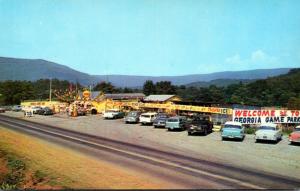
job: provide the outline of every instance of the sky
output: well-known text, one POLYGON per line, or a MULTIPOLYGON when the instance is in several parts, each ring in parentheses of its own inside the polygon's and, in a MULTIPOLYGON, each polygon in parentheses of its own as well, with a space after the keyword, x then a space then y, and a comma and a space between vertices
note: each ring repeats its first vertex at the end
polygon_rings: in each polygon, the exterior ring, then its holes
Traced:
POLYGON ((85 73, 102 75, 111 74, 165 76, 210 73, 214 72, 287 67, 300 67, 300 0, 294 0, 106 0, 0 0, 0 57, 43 59, 65 65, 85 73))

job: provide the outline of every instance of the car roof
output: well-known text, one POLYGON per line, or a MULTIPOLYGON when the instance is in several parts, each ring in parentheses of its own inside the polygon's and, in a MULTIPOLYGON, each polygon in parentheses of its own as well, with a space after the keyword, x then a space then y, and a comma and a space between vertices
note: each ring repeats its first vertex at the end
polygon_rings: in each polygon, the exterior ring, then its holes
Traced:
POLYGON ((158 113, 152 112, 145 112, 147 113, 142 113, 142 115, 156 115, 158 113))
POLYGON ((300 129, 300 125, 299 125, 294 128, 299 129, 300 129))
POLYGON ((231 125, 242 126, 242 123, 238 122, 230 121, 228 121, 224 124, 227 125, 231 125))
POLYGON ((271 123, 263 123, 259 126, 262 126, 273 127, 276 128, 277 126, 277 124, 271 123))

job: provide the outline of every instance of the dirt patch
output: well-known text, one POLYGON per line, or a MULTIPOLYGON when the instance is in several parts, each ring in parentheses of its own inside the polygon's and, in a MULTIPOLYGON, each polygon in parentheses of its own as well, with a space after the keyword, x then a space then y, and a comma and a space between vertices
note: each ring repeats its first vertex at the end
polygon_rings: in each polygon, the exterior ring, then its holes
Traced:
POLYGON ((165 186, 153 183, 148 180, 139 177, 129 172, 118 169, 110 164, 93 159, 78 153, 38 139, 9 130, 0 127, 0 149, 10 154, 17 154, 20 159, 25 162, 30 170, 25 176, 26 180, 22 188, 44 189, 75 188, 96 188, 137 189, 162 188, 165 186))

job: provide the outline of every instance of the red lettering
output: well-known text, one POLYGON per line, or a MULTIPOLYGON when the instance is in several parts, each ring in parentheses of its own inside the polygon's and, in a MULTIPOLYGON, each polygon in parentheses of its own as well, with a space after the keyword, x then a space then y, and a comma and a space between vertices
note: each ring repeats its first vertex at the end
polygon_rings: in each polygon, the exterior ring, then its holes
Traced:
POLYGON ((257 110, 254 110, 253 112, 253 116, 256 116, 257 112, 257 110))
POLYGON ((272 117, 275 116, 275 110, 271 110, 271 115, 272 117))
POLYGON ((261 116, 269 116, 269 111, 267 110, 263 110, 261 116))
POLYGON ((247 110, 244 110, 243 112, 243 116, 246 117, 247 115, 247 110))
POLYGON ((248 113, 248 117, 249 117, 253 116, 251 114, 252 111, 249 110, 248 113))
POLYGON ((242 113, 242 111, 240 110, 235 110, 235 115, 236 117, 240 117, 242 113))

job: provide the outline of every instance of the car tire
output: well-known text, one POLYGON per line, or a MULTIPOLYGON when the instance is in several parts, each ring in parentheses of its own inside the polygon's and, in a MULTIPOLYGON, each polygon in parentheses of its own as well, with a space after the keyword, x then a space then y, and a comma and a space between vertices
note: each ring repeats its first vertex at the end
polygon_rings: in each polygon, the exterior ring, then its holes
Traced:
POLYGON ((171 131, 170 127, 169 129, 168 127, 168 131, 171 131))
POLYGON ((205 136, 209 133, 207 133, 207 129, 204 130, 204 134, 205 136))
POLYGON ((188 136, 191 136, 193 134, 190 132, 188 132, 188 136))

